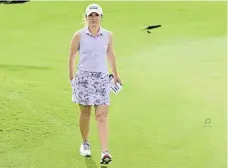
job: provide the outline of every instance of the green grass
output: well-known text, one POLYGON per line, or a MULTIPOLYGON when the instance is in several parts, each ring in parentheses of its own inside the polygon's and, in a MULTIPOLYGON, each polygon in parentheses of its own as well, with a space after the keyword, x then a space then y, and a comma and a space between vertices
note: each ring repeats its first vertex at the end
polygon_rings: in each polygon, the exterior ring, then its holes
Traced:
MULTIPOLYGON (((103 26, 114 33, 118 69, 124 85, 123 91, 117 95, 112 95, 109 119, 110 128, 109 147, 114 159, 109 168, 137 168, 141 167, 148 168, 226 168, 226 36, 226 2, 101 2, 105 14, 103 22, 103 26), (139 29, 151 24, 161 24, 163 28, 155 29, 149 34, 139 29), (205 118, 210 118, 212 122, 209 127, 205 127, 205 118)), ((92 115, 90 137, 93 155, 92 159, 86 159, 80 156, 78 150, 81 140, 78 124, 79 108, 71 102, 71 87, 68 78, 68 57, 70 41, 73 33, 82 27, 82 15, 89 2, 32 2, 27 4, 13 5, 0 5, 0 13, 1 17, 0 26, 0 167, 1 168, 99 168, 100 148, 94 115, 92 115)))

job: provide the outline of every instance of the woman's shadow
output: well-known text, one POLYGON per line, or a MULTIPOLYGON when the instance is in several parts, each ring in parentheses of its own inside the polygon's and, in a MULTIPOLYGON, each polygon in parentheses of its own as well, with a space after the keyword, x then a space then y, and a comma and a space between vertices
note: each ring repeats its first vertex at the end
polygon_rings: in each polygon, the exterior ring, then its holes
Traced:
MULTIPOLYGON (((98 167, 94 161, 93 161, 92 157, 86 157, 85 159, 85 163, 87 168, 98 168, 98 167)), ((100 168, 109 168, 107 167, 102 165, 100 168)))

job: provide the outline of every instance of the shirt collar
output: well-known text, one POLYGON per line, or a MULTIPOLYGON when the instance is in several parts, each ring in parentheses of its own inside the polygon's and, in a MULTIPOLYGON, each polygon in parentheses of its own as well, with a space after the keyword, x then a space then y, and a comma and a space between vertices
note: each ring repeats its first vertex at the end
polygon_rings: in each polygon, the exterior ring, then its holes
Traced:
MULTIPOLYGON (((97 36, 102 35, 103 35, 103 30, 100 26, 98 33, 97 32, 97 36)), ((85 32, 87 34, 91 36, 92 36, 91 32, 90 32, 88 27, 86 27, 85 32)))

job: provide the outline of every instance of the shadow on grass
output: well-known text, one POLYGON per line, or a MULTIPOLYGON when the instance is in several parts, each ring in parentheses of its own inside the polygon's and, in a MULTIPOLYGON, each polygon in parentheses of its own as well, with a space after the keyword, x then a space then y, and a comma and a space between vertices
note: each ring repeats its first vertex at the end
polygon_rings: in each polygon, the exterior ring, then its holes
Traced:
POLYGON ((101 165, 97 166, 96 164, 93 160, 92 157, 85 157, 85 163, 87 168, 99 168, 97 167, 102 168, 108 168, 108 166, 104 165, 99 166, 101 165))
POLYGON ((49 70, 53 68, 42 66, 26 65, 12 65, 8 64, 10 65, 4 64, 0 64, 0 69, 4 69, 10 71, 16 71, 31 70, 49 70))
POLYGON ((87 168, 98 168, 98 167, 91 157, 86 157, 85 159, 85 163, 87 168))

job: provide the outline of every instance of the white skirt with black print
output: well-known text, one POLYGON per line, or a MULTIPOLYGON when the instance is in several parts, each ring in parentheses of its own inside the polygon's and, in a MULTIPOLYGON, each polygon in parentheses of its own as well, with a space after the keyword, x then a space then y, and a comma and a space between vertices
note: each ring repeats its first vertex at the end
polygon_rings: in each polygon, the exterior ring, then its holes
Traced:
POLYGON ((109 105, 110 103, 110 89, 109 76, 110 75, 99 72, 78 71, 77 71, 76 75, 72 81, 72 102, 79 104, 86 105, 109 105))

